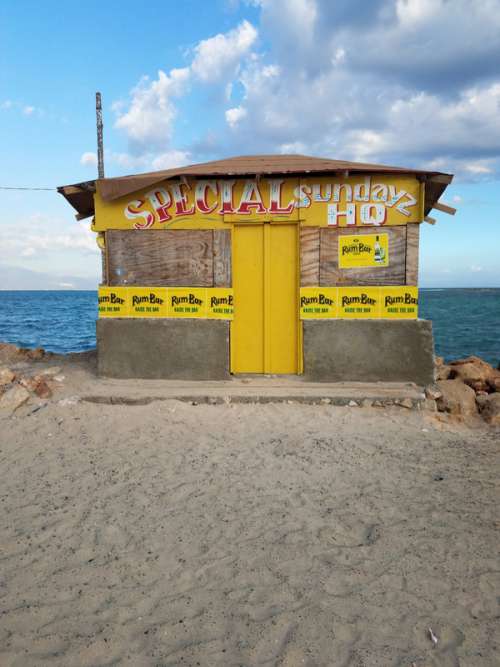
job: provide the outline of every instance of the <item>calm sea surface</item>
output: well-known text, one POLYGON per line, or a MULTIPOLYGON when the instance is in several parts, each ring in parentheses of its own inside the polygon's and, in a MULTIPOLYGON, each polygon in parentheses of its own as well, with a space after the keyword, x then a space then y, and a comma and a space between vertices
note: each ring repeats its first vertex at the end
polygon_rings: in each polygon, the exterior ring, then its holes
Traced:
MULTIPOLYGON (((97 295, 95 291, 0 291, 0 341, 13 343, 22 347, 42 347, 49 351, 62 353, 84 351, 95 347, 95 327, 97 295)), ((448 360, 475 354, 496 365, 500 362, 500 289, 420 289, 420 317, 433 320, 436 353, 448 360)))

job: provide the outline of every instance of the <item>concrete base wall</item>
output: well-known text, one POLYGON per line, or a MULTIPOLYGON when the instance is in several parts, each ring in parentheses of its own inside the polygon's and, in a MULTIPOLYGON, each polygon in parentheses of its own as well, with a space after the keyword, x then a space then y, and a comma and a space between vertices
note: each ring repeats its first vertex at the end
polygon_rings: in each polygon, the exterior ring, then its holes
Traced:
POLYGON ((305 379, 312 381, 334 382, 339 381, 354 381, 371 382, 382 381, 413 382, 419 385, 426 385, 434 381, 434 347, 431 321, 422 320, 342 320, 312 320, 303 322, 304 358, 304 371, 305 379))
POLYGON ((169 379, 190 380, 220 380, 229 378, 229 322, 222 320, 182 319, 103 319, 97 319, 96 327, 97 339, 98 371, 99 375, 117 378, 169 379))

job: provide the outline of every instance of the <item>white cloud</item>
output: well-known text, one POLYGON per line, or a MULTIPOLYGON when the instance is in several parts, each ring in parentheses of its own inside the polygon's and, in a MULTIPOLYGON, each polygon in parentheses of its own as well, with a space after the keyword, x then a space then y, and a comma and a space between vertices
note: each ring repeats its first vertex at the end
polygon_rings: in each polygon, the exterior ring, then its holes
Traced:
POLYGON ((97 157, 96 153, 92 152, 84 152, 81 157, 80 159, 80 163, 85 166, 90 166, 94 167, 97 166, 97 157))
POLYGON ((0 109, 7 110, 5 109, 10 109, 13 105, 13 104, 12 100, 8 99, 7 99, 0 104, 0 109))
POLYGON ((95 234, 91 231, 89 222, 72 222, 55 220, 43 214, 35 214, 24 220, 18 221, 14 224, 2 224, 2 242, 0 246, 0 261, 10 262, 12 258, 19 257, 32 260, 34 258, 45 260, 62 252, 74 256, 82 253, 94 255, 100 253, 95 241, 95 234), (61 229, 68 230, 61 233, 61 229))
POLYGON ((397 0, 396 5, 396 11, 400 24, 405 27, 415 28, 415 25, 421 22, 427 21, 438 13, 442 6, 441 0, 397 0))
POLYGON ((26 246, 28 247, 23 248, 20 254, 21 254, 22 257, 30 257, 36 254, 36 252, 35 248, 31 246, 26 246))
MULTIPOLYGON (((172 69, 168 75, 160 69, 157 80, 151 81, 145 76, 133 90, 131 103, 127 112, 120 113, 114 127, 125 130, 131 142, 141 149, 146 146, 153 147, 163 147, 168 145, 172 134, 172 125, 176 114, 176 110, 173 100, 186 92, 190 74, 189 68, 172 69)), ((120 109, 116 105, 114 109, 120 109)))
POLYGON ((190 155, 187 151, 171 150, 158 155, 151 161, 152 168, 158 170, 169 169, 186 165, 190 162, 190 155))
POLYGON ((23 114, 27 116, 28 116, 32 115, 35 111, 35 107, 30 105, 26 105, 23 109, 23 114))
POLYGON ((237 27, 225 34, 220 34, 202 41, 194 48, 195 56, 191 65, 191 69, 194 76, 204 83, 211 83, 226 80, 228 76, 233 76, 240 64, 241 58, 246 55, 257 38, 258 32, 251 23, 245 20, 237 27))
POLYGON ((301 152, 357 160, 419 166, 457 172, 467 179, 489 178, 500 172, 500 75, 494 63, 500 62, 500 0, 454 0, 452 12, 447 0, 374 0, 370 3, 323 0, 259 0, 259 25, 244 21, 231 30, 202 40, 191 50, 191 60, 184 68, 161 72, 154 81, 144 78, 132 92, 130 101, 115 103, 116 126, 126 132, 131 150, 106 159, 128 169, 146 169, 231 154, 280 151, 301 152), (183 100, 183 136, 188 122, 194 136, 190 145, 179 146, 176 141, 179 101, 183 100), (190 102, 190 94, 196 101, 196 110, 190 102))
POLYGON ((173 150, 171 144, 174 124, 177 114, 176 100, 185 96, 189 92, 192 82, 198 81, 204 84, 222 86, 224 99, 229 99, 232 93, 232 80, 240 68, 242 59, 248 54, 257 37, 257 31, 251 23, 245 20, 232 30, 201 41, 195 46, 193 59, 189 66, 179 69, 172 69, 168 74, 160 69, 157 80, 150 81, 148 77, 144 77, 132 91, 129 106, 123 100, 114 103, 113 109, 118 116, 114 126, 125 131, 130 142, 133 154, 142 157, 153 152, 159 153, 153 161, 163 164, 170 162, 186 162, 187 152, 173 150))
POLYGON ((241 106, 226 110, 225 115, 226 120, 229 126, 233 128, 237 125, 240 120, 244 118, 248 114, 245 108, 241 106))

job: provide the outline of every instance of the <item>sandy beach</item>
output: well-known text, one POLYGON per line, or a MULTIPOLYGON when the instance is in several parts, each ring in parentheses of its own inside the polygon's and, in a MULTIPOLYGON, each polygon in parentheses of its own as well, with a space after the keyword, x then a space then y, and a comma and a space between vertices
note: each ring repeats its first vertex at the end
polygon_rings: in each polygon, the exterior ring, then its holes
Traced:
POLYGON ((4 667, 101 667, 120 664, 140 667, 277 665, 291 667, 499 666, 500 660, 499 478, 498 473, 499 432, 481 422, 459 423, 429 412, 392 408, 356 408, 301 404, 195 405, 178 401, 156 401, 146 405, 113 405, 67 401, 90 371, 65 369, 65 386, 39 409, 31 403, 0 419, 1 583, 0 664, 4 667), (439 640, 434 647, 428 628, 439 640))

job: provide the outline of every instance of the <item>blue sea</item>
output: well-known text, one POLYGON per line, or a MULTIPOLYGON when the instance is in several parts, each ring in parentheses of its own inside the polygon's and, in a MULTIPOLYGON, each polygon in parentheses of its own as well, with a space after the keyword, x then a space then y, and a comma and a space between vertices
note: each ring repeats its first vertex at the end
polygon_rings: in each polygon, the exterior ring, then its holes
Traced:
MULTIPOLYGON (((42 347, 51 352, 64 353, 85 351, 95 347, 95 321, 97 313, 97 295, 95 291, 0 291, 0 342, 9 342, 25 348, 42 347)), ((495 365, 500 362, 500 289, 420 289, 419 317, 432 320, 435 340, 436 354, 444 357, 447 361, 474 354, 495 365)))

